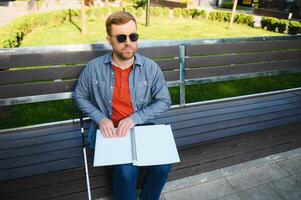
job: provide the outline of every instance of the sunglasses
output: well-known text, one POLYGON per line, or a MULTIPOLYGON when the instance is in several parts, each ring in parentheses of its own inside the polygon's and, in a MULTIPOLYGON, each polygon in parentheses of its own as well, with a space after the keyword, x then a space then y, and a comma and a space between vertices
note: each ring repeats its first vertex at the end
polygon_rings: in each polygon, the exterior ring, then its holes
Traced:
POLYGON ((120 34, 116 36, 112 36, 112 37, 116 37, 117 41, 120 43, 122 43, 126 41, 126 40, 128 36, 131 42, 136 42, 139 38, 139 34, 135 33, 131 33, 131 34, 127 36, 128 35, 122 34, 120 34))

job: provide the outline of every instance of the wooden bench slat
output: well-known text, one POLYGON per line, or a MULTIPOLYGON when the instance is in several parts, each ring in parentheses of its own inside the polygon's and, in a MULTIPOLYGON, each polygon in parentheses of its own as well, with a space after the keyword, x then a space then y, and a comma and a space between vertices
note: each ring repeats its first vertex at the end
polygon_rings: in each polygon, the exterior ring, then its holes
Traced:
POLYGON ((104 54, 110 51, 108 50, 99 50, 97 51, 85 51, 63 52, 40 53, 26 54, 14 54, 10 55, 0 54, 0 69, 20 67, 35 66, 47 66, 51 65, 80 64, 85 64, 91 60, 104 54))
MULTIPOLYGON (((40 95, 58 93, 68 92, 72 92, 77 84, 77 80, 62 80, 60 81, 45 82, 37 83, 18 84, 12 85, 8 85, 0 86, 0 98, 9 98, 18 97, 29 96, 40 95)), ((164 72, 165 79, 168 81, 175 81, 179 79, 179 72, 177 71, 166 71, 168 72, 164 72)))
MULTIPOLYGON (((293 103, 299 103, 300 105, 300 98, 296 96, 291 97, 283 99, 278 99, 271 101, 253 102, 247 101, 243 104, 226 104, 225 102, 223 107, 213 108, 202 106, 197 106, 193 108, 195 109, 190 109, 190 112, 186 112, 181 115, 180 116, 176 109, 175 112, 170 112, 169 116, 167 116, 163 118, 159 118, 162 123, 173 122, 175 123, 180 122, 184 120, 203 117, 217 116, 227 114, 233 113, 237 113, 254 109, 264 109, 268 107, 277 106, 275 107, 293 103)), ((244 102, 244 100, 240 101, 234 101, 238 103, 240 102, 244 102)))
POLYGON ((36 175, 65 170, 75 168, 82 166, 83 166, 83 159, 81 159, 80 154, 78 157, 67 159, 56 161, 38 164, 33 166, 28 166, 20 168, 15 169, 1 170, 0 173, 0 181, 2 181, 20 178, 36 175))
POLYGON ((292 71, 300 70, 301 66, 301 60, 295 60, 291 61, 285 61, 269 63, 265 63, 245 64, 238 64, 233 66, 229 65, 230 66, 211 67, 196 69, 186 70, 186 78, 188 79, 203 78, 210 77, 214 77, 230 75, 236 75, 241 74, 254 73, 270 71, 270 72, 274 71, 278 71, 280 70, 285 71, 294 70, 292 71))
POLYGON ((21 83, 28 82, 47 81, 63 79, 77 79, 81 72, 85 66, 71 66, 67 67, 54 67, 46 68, 32 69, 16 70, 12 70, 4 71, 0 72, 0 84, 5 85, 3 84, 21 83))
POLYGON ((63 81, 55 82, 50 82, 34 83, 30 84, 12 85, 0 86, 0 98, 8 98, 17 97, 30 96, 46 94, 59 93, 68 92, 72 92, 76 86, 77 80, 65 80, 67 81, 61 80, 63 81))
POLYGON ((174 130, 174 135, 176 135, 175 141, 176 141, 177 146, 183 146, 191 144, 195 144, 197 142, 202 142, 216 139, 226 137, 257 131, 266 129, 271 128, 276 126, 280 126, 290 124, 297 123, 301 121, 301 115, 296 115, 298 116, 293 116, 280 119, 272 120, 271 121, 259 122, 255 125, 253 124, 249 124, 232 128, 227 128, 220 130, 215 131, 206 133, 204 133, 200 131, 196 131, 190 132, 190 130, 185 131, 192 134, 194 134, 193 136, 177 138, 177 135, 181 133, 176 130, 175 132, 174 130), (197 133, 203 133, 198 135, 197 133))
MULTIPOLYGON (((256 109, 252 110, 247 110, 238 112, 219 114, 221 115, 215 115, 203 117, 199 116, 201 117, 194 116, 194 118, 187 118, 184 120, 175 122, 171 122, 172 126, 172 128, 176 130, 179 129, 187 128, 193 126, 201 126, 212 123, 217 123, 222 124, 223 121, 234 120, 236 119, 241 120, 245 118, 251 119, 249 118, 253 116, 263 115, 267 115, 272 112, 273 116, 276 112, 286 112, 287 110, 300 109, 301 109, 301 104, 299 101, 298 103, 287 105, 281 105, 281 107, 277 106, 256 109)), ((215 127, 218 128, 218 125, 215 127)), ((230 124, 233 125, 235 124, 230 124)))
POLYGON ((81 133, 78 131, 72 131, 74 132, 62 133, 52 134, 43 136, 39 136, 31 138, 22 139, 18 140, 14 140, 1 143, 4 145, 1 145, 0 150, 2 150, 14 148, 18 148, 22 147, 31 146, 33 142, 34 143, 37 145, 40 145, 45 144, 51 142, 58 142, 64 140, 68 140, 77 138, 81 138, 81 133))
POLYGON ((179 47, 177 46, 164 46, 159 48, 157 47, 153 47, 139 48, 137 52, 147 57, 154 58, 160 58, 173 57, 177 57, 179 54, 179 47))
MULTIPOLYGON (((40 68, 36 69, 35 68, 31 69, 13 70, 0 71, 0 84, 5 85, 5 84, 20 83, 29 82, 46 81, 62 79, 72 79, 70 78, 76 79, 78 78, 81 72, 85 67, 85 64, 80 66, 57 67, 40 68)), ((160 66, 162 70, 169 70, 178 69, 178 60, 172 59, 174 60, 161 60, 157 61, 157 62, 160 66)))
POLYGON ((209 118, 208 122, 207 122, 202 123, 200 122, 192 123, 196 121, 192 121, 189 127, 182 127, 173 129, 175 133, 175 137, 179 138, 182 137, 190 137, 196 134, 204 134, 212 132, 230 128, 234 127, 241 127, 246 125, 255 126, 256 129, 257 122, 258 123, 267 121, 271 121, 280 119, 289 118, 295 115, 297 116, 301 115, 301 111, 300 107, 295 107, 294 109, 286 110, 285 112, 283 111, 273 112, 247 116, 243 118, 226 118, 220 121, 215 121, 214 118, 209 118), (185 133, 186 132, 182 130, 186 130, 189 134, 185 133), (197 123, 201 123, 200 125, 197 123))
POLYGON ((187 56, 205 55, 216 54, 232 53, 253 52, 270 51, 274 51, 288 49, 300 49, 301 44, 301 40, 288 40, 286 41, 259 41, 257 42, 253 41, 251 42, 233 43, 212 44, 192 45, 186 47, 186 52, 187 56))
POLYGON ((75 139, 71 139, 65 140, 52 142, 39 144, 35 144, 30 146, 23 146, 21 147, 1 150, 0 155, 0 159, 4 159, 13 158, 18 159, 18 157, 22 157, 30 155, 39 153, 42 154, 46 152, 51 152, 60 150, 66 148, 67 145, 68 147, 69 148, 82 147, 82 142, 81 138, 73 138, 75 139))
POLYGON ((186 61, 186 67, 189 68, 201 67, 210 66, 221 65, 242 64, 247 63, 266 62, 277 61, 288 60, 297 59, 301 57, 301 50, 294 50, 296 51, 292 51, 270 52, 263 52, 247 54, 248 53, 238 54, 223 55, 215 56, 195 57, 187 58, 186 61))

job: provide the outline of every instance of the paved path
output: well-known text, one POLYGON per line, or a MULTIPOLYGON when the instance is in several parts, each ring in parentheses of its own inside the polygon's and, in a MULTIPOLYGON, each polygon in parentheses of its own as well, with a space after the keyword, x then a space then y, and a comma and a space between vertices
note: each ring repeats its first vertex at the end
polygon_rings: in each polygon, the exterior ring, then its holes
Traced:
POLYGON ((236 165, 186 178, 167 183, 161 198, 161 200, 243 200, 301 200, 301 148, 299 148, 294 150, 278 154, 236 165))

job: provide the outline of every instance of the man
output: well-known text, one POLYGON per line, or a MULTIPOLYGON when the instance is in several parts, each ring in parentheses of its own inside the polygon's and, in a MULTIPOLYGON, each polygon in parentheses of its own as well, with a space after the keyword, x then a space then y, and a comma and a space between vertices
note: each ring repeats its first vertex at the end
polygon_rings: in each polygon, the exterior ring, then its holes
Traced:
MULTIPOLYGON (((126 135, 130 129, 136 125, 148 123, 153 119, 170 108, 171 101, 167 86, 161 70, 155 62, 137 53, 137 42, 138 38, 136 20, 132 15, 126 12, 118 12, 109 16, 106 22, 107 39, 113 50, 108 54, 90 61, 80 76, 78 83, 73 94, 77 105, 81 111, 92 119, 92 123, 89 131, 88 140, 92 148, 94 148, 95 142, 95 133, 97 128, 100 128, 105 137, 122 137, 126 135)), ((131 164, 113 165, 113 195, 114 199, 123 199, 130 200, 135 199, 135 191, 140 168, 131 164)), ((153 200, 159 199, 160 194, 165 183, 171 167, 170 165, 148 166, 147 169, 140 197, 144 200, 148 199, 153 200)))

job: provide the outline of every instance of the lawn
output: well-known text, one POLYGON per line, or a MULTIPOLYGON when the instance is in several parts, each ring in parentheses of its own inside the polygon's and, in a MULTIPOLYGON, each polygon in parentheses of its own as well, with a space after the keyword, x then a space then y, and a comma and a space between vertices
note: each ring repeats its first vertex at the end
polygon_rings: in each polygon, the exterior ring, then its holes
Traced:
MULTIPOLYGON (((212 21, 201 19, 195 20, 182 18, 152 17, 151 20, 151 26, 148 27, 144 26, 145 21, 144 18, 138 18, 138 30, 141 40, 161 40, 192 39, 215 38, 238 37, 272 36, 280 36, 286 35, 257 28, 253 28, 249 26, 238 24, 234 24, 231 30, 228 29, 228 23, 212 21)), ((88 20, 87 27, 87 33, 84 37, 80 32, 80 21, 76 18, 72 23, 68 21, 58 26, 46 26, 35 29, 23 39, 21 47, 32 46, 60 45, 67 44, 98 43, 103 43, 106 37, 106 33, 104 24, 106 19, 102 18, 97 18, 94 20, 88 20)))

